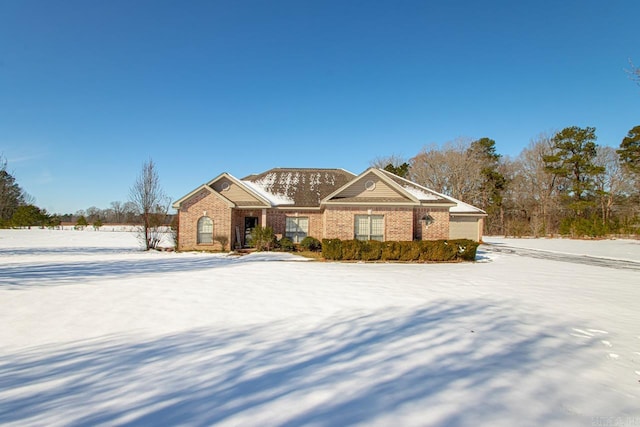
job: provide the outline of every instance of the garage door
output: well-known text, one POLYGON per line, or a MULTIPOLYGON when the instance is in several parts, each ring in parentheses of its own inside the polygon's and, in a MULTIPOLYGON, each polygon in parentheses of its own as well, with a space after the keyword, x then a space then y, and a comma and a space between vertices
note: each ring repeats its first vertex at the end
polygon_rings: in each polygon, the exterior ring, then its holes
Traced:
POLYGON ((477 241, 479 240, 479 218, 473 217, 450 217, 450 228, 449 239, 469 239, 477 241))

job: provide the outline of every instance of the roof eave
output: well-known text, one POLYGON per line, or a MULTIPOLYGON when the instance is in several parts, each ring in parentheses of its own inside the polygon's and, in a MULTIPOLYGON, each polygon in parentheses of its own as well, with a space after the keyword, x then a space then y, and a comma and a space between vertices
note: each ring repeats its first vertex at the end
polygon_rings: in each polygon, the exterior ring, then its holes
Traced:
POLYGON ((419 206, 419 203, 411 202, 373 202, 369 201, 365 202, 360 202, 354 201, 350 202, 346 201, 328 201, 321 204, 321 206, 375 206, 393 206, 412 207, 419 206))
POLYGON ((487 213, 481 212, 450 212, 451 217, 452 216, 471 217, 487 217, 488 215, 487 213))
POLYGON ((202 190, 206 190, 218 197, 222 200, 230 207, 235 207, 235 204, 231 201, 217 192, 206 184, 203 184, 192 191, 186 195, 176 201, 172 205, 172 207, 179 210, 183 202, 189 199, 202 190))
POLYGON ((272 207, 273 205, 270 201, 266 199, 255 191, 241 180, 238 179, 232 175, 226 172, 219 175, 211 181, 206 184, 209 186, 211 186, 217 181, 224 177, 228 179, 241 187, 258 200, 264 203, 267 206, 262 206, 262 208, 268 207, 272 207))
POLYGON ((307 211, 320 210, 323 208, 320 206, 305 206, 285 205, 278 205, 273 207, 273 209, 282 210, 292 210, 307 211))

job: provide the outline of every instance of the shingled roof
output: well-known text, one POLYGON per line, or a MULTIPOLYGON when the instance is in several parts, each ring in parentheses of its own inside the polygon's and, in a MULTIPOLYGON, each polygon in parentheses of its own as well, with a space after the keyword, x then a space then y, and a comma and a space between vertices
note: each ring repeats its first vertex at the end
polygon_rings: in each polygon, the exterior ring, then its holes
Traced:
POLYGON ((343 169, 279 168, 275 168, 262 173, 250 175, 241 180, 248 181, 260 187, 267 192, 280 197, 292 200, 296 207, 319 207, 322 200, 334 191, 352 180, 355 175, 343 169))

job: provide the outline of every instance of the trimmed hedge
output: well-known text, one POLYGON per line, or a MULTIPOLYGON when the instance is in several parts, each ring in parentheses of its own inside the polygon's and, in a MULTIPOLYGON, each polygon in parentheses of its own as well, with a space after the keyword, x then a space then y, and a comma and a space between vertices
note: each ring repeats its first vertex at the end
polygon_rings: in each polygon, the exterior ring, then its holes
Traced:
POLYGON ((386 242, 330 239, 323 239, 322 244, 322 256, 328 260, 363 261, 380 261, 431 262, 464 261, 474 261, 479 243, 474 241, 465 239, 426 241, 390 241, 386 242))
POLYGON ((334 260, 342 260, 342 241, 339 239, 323 239, 322 244, 322 254, 325 259, 334 260))

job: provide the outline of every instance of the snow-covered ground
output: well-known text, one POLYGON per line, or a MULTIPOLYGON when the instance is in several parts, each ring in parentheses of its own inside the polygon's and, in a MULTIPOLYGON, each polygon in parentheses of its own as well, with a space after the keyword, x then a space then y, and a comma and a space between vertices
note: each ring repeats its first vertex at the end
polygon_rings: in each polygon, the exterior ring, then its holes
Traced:
POLYGON ((488 236, 483 239, 487 243, 498 246, 505 246, 541 250, 549 252, 554 252, 595 257, 630 260, 640 262, 640 240, 618 239, 620 240, 592 240, 533 238, 521 238, 519 239, 488 236))
POLYGON ((271 425, 534 426, 640 425, 640 271, 536 258, 513 252, 495 252, 491 248, 518 247, 640 262, 640 242, 624 240, 589 242, 546 240, 487 239, 493 245, 481 246, 476 263, 446 264, 378 264, 309 262, 289 254, 257 254, 241 257, 199 253, 140 252, 136 236, 127 232, 0 230, 0 425, 271 425))

